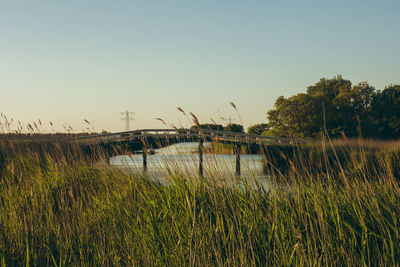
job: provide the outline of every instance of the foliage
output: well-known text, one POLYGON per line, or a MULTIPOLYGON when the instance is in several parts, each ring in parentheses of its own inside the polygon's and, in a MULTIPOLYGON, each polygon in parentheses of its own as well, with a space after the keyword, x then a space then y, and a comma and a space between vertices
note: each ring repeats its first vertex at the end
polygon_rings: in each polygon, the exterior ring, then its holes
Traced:
POLYGON ((379 92, 373 100, 372 103, 371 114, 374 120, 373 129, 370 130, 375 130, 376 136, 387 139, 391 138, 400 137, 400 85, 390 85, 385 87, 383 91, 379 92))
POLYGON ((270 129, 267 123, 259 123, 261 124, 256 124, 249 127, 248 126, 247 133, 257 135, 261 135, 263 131, 270 129))
POLYGON ((361 147, 335 147, 338 152, 344 149, 356 154, 353 158, 346 155, 349 166, 354 162, 353 167, 341 172, 338 164, 345 164, 343 160, 324 154, 327 149, 323 144, 309 147, 270 148, 266 153, 280 153, 298 155, 296 162, 286 159, 290 171, 281 176, 277 172, 269 177, 280 177, 281 182, 275 181, 276 186, 265 188, 259 183, 252 185, 243 179, 240 186, 220 182, 217 175, 214 179, 176 175, 171 169, 168 184, 164 185, 153 181, 147 177, 123 172, 91 162, 70 159, 65 162, 65 156, 73 157, 76 151, 63 149, 38 157, 35 152, 8 152, 0 182, 0 259, 3 265, 110 266, 198 265, 285 266, 307 265, 376 266, 398 265, 400 257, 400 232, 398 223, 400 216, 400 190, 387 163, 393 161, 393 166, 399 166, 398 152, 392 153, 383 158, 371 150, 374 161, 365 160, 361 147), (372 182, 367 175, 374 172, 379 181, 372 182), (320 162, 326 169, 316 168, 313 162, 320 162), (338 172, 326 171, 337 168, 338 172), (328 164, 323 158, 329 158, 328 164))
POLYGON ((233 123, 226 125, 224 128, 225 132, 226 131, 238 133, 244 133, 244 129, 242 125, 236 124, 234 123, 233 123))
POLYGON ((314 137, 321 136, 325 131, 329 136, 334 137, 342 136, 353 137, 357 136, 361 133, 363 137, 374 138, 382 138, 391 139, 399 137, 400 131, 400 85, 392 85, 387 87, 381 91, 377 91, 365 81, 353 86, 349 80, 345 80, 341 76, 337 76, 330 79, 323 78, 315 84, 308 87, 306 93, 302 93, 286 98, 282 96, 277 99, 273 109, 268 112, 268 118, 270 129, 279 135, 283 136, 314 137))
MULTIPOLYGON (((224 127, 222 125, 218 124, 211 124, 205 123, 207 124, 200 124, 200 128, 203 129, 213 130, 218 131, 223 131, 224 129, 224 127)), ((194 125, 190 128, 193 129, 198 129, 199 127, 198 125, 194 125)))
MULTIPOLYGON (((228 131, 232 132, 243 133, 244 131, 244 129, 242 125, 232 123, 225 126, 225 127, 219 124, 211 124, 205 123, 207 124, 200 124, 200 128, 202 129, 206 129, 220 131, 228 131)), ((190 128, 193 129, 198 129, 199 127, 198 125, 194 125, 190 128)))

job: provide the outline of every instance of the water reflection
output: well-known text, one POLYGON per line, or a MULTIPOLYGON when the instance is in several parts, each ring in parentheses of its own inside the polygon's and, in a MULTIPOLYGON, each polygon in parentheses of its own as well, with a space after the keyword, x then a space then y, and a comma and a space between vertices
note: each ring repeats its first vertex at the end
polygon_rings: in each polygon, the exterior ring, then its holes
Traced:
MULTIPOLYGON (((198 143, 179 143, 156 150, 154 155, 147 155, 147 170, 146 175, 163 183, 168 175, 168 169, 184 175, 198 175, 199 164, 198 143)), ((233 178, 237 179, 235 172, 235 155, 225 154, 211 154, 205 153, 203 156, 203 162, 204 176, 220 179, 233 178)), ((264 158, 260 155, 241 155, 240 159, 241 169, 241 178, 249 180, 260 179, 264 185, 266 181, 264 162, 264 158)), ((143 173, 143 158, 141 154, 135 154, 131 155, 121 155, 110 158, 110 165, 136 173, 143 173)), ((206 143, 202 146, 207 149, 212 147, 210 143, 206 143)))

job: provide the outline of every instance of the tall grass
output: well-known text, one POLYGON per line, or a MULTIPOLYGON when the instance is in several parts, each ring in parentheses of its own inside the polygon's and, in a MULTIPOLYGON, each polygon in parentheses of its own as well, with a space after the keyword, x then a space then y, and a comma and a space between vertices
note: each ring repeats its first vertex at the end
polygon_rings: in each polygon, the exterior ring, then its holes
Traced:
POLYGON ((76 265, 114 265, 118 266, 133 265, 222 265, 308 265, 312 266, 339 265, 400 265, 400 191, 396 174, 392 169, 399 161, 396 152, 390 157, 379 149, 371 150, 361 146, 340 144, 325 147, 321 145, 297 147, 269 147, 265 153, 271 178, 281 185, 267 189, 259 183, 254 186, 242 181, 241 187, 219 181, 218 175, 210 179, 184 174, 178 170, 169 170, 168 185, 157 183, 143 175, 127 173, 99 163, 104 155, 98 150, 89 160, 77 145, 42 145, 42 152, 8 142, 1 145, 3 157, 0 181, 0 260, 3 265, 51 265, 55 266, 76 265))

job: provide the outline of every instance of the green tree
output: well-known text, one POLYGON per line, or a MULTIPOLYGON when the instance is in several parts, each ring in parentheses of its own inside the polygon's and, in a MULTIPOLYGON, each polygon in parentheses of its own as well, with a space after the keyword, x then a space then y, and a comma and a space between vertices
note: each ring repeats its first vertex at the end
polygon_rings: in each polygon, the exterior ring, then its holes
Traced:
POLYGON ((264 131, 269 129, 269 127, 267 123, 259 123, 261 124, 256 124, 249 127, 248 126, 247 133, 257 135, 261 135, 264 131))
POLYGON ((244 129, 242 125, 237 124, 233 123, 229 124, 224 127, 225 132, 226 131, 240 133, 244 133, 244 129))
POLYGON ((269 111, 267 116, 269 125, 271 131, 282 136, 309 137, 319 136, 326 131, 329 136, 334 137, 345 135, 350 137, 358 135, 360 125, 366 129, 373 129, 373 120, 371 117, 372 104, 376 95, 375 88, 371 87, 366 81, 352 87, 351 81, 343 79, 340 75, 329 79, 323 78, 313 85, 308 87, 306 93, 302 93, 286 98, 282 96, 277 99, 273 109, 269 111))
MULTIPOLYGON (((203 129, 213 130, 218 131, 223 131, 224 129, 224 127, 222 125, 218 124, 211 124, 205 123, 207 124, 200 124, 200 128, 203 129)), ((199 127, 198 125, 194 125, 190 128, 193 129, 198 129, 199 127)))
POLYGON ((373 123, 373 119, 371 115, 372 109, 372 104, 374 100, 377 95, 375 88, 371 86, 366 82, 362 82, 354 86, 353 85, 351 92, 345 96, 346 102, 346 110, 342 111, 344 119, 346 123, 346 132, 348 136, 357 136, 361 134, 365 137, 372 137, 376 136, 373 123))
POLYGON ((274 106, 274 109, 268 112, 268 118, 270 129, 277 133, 278 135, 287 137, 296 136, 302 137, 307 136, 312 136, 321 130, 323 124, 321 115, 316 112, 317 107, 315 102, 311 96, 307 94, 298 94, 300 95, 293 96, 287 99, 282 96, 277 99, 274 106))
POLYGON ((378 92, 376 96, 373 100, 371 105, 372 107, 372 118, 375 131, 374 134, 380 138, 391 139, 400 138, 400 85, 396 84, 397 85, 390 85, 385 87, 384 90, 378 92))

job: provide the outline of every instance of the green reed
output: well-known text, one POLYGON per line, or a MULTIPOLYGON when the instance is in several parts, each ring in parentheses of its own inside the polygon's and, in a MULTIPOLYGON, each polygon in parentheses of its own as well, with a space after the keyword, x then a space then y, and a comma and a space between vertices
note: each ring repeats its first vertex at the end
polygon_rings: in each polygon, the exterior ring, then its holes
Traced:
MULTIPOLYGON (((312 266, 341 265, 398 265, 400 261, 400 190, 395 176, 390 168, 397 159, 377 151, 365 153, 359 148, 335 147, 337 154, 345 150, 349 152, 343 156, 331 154, 321 145, 306 153, 308 148, 292 148, 292 157, 287 159, 288 171, 284 173, 271 167, 271 177, 276 177, 278 186, 267 189, 260 184, 251 185, 242 180, 242 186, 229 185, 220 179, 217 174, 212 179, 179 174, 173 170, 169 170, 168 185, 160 184, 140 175, 130 174, 98 163, 100 156, 91 162, 80 155, 75 146, 59 149, 55 146, 48 145, 43 153, 37 153, 28 149, 4 149, 0 181, 0 261, 2 265, 38 265, 43 266, 88 265, 140 265, 144 266, 161 265, 218 265, 222 266, 243 265, 274 265, 283 266, 306 265, 312 266), (367 161, 368 153, 375 155, 375 161, 367 161), (322 164, 318 170, 315 164, 322 164)), ((272 147, 269 156, 274 155, 272 147)), ((273 164, 271 157, 268 164, 273 164)))

